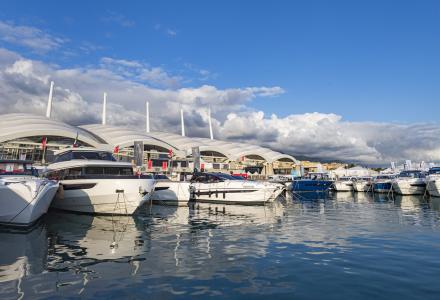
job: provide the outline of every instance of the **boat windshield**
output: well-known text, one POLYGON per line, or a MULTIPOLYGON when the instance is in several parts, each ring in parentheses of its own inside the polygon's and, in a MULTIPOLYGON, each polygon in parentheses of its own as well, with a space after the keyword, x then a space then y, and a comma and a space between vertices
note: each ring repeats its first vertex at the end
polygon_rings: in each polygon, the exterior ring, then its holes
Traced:
POLYGON ((154 179, 159 180, 169 180, 169 179, 166 175, 162 174, 154 174, 153 177, 154 179))
POLYGON ((308 173, 305 177, 306 179, 319 180, 329 180, 329 175, 326 173, 308 173))
POLYGON ((59 162, 73 160, 77 159, 96 160, 112 161, 116 161, 116 160, 112 155, 110 152, 102 151, 68 151, 70 152, 63 153, 59 155, 56 157, 54 162, 59 162))
POLYGON ((428 172, 428 174, 440 174, 440 167, 433 167, 435 168, 431 168, 428 172))
POLYGON ((424 177, 422 172, 420 171, 402 171, 399 175, 398 177, 405 178, 422 178, 424 177))
POLYGON ((380 175, 375 178, 380 180, 383 179, 391 179, 394 177, 390 175, 380 175))
POLYGON ((243 180, 243 178, 242 177, 234 176, 228 174, 222 173, 214 173, 212 174, 222 179, 229 180, 243 180))

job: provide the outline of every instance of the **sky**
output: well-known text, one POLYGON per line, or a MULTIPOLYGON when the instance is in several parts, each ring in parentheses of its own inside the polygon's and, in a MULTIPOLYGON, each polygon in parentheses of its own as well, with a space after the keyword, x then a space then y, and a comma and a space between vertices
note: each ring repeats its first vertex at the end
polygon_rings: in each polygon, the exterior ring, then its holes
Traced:
POLYGON ((1 113, 25 112, 44 114, 50 80, 55 80, 54 117, 75 125, 99 122, 103 91, 108 93, 109 121, 114 125, 132 127, 143 131, 145 99, 150 101, 153 129, 179 132, 179 109, 184 108, 188 135, 207 136, 207 108, 211 107, 214 120, 214 131, 217 138, 255 143, 301 157, 360 162, 372 164, 405 159, 432 161, 440 161, 440 126, 437 114, 440 109, 440 1, 156 1, 0 1, 0 95, 1 113))

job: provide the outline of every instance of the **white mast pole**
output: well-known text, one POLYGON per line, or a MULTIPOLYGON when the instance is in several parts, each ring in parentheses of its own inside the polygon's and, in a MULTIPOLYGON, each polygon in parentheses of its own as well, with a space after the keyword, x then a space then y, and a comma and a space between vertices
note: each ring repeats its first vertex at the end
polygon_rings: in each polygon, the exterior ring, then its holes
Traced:
POLYGON ((181 135, 184 136, 185 136, 185 130, 184 121, 183 110, 182 107, 180 111, 181 119, 181 135))
POLYGON ((149 133, 150 133, 150 122, 149 107, 149 103, 150 102, 146 101, 146 132, 149 133))
POLYGON ((49 94, 47 107, 46 116, 48 118, 52 117, 51 116, 52 106, 53 90, 54 86, 54 82, 52 80, 50 84, 50 89, 49 94))
POLYGON ((213 134, 212 124, 211 117, 211 110, 209 106, 208 111, 208 120, 209 124, 210 138, 212 140, 214 139, 213 134))
POLYGON ((106 111, 107 97, 107 93, 105 92, 104 91, 103 102, 102 119, 102 125, 106 125, 106 111))

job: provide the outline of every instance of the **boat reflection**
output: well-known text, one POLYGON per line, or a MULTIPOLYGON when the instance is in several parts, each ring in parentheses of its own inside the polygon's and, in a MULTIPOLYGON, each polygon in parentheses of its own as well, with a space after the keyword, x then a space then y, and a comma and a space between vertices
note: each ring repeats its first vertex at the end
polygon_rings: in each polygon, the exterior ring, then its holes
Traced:
POLYGON ((6 299, 11 298, 15 299, 24 297, 24 292, 22 288, 22 279, 30 275, 42 273, 45 269, 47 258, 47 230, 44 224, 40 222, 29 231, 19 231, 8 228, 0 228, 0 235, 1 246, 0 253, 0 295, 2 295, 2 299, 6 299))

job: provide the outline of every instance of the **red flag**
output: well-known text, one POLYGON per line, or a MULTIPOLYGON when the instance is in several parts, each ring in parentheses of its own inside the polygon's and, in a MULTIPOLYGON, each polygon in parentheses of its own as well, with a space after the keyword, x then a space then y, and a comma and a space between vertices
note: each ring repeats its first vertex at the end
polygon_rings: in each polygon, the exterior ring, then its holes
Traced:
POLYGON ((162 168, 163 170, 167 170, 167 165, 168 165, 166 161, 163 161, 162 164, 162 168))
POLYGON ((171 158, 172 158, 173 154, 173 150, 171 149, 169 149, 168 153, 168 157, 171 158))
POLYGON ((46 147, 47 141, 47 137, 43 137, 41 144, 42 144, 42 149, 44 150, 46 147))
POLYGON ((153 165, 152 160, 148 160, 148 169, 152 169, 153 165))
POLYGON ((114 154, 118 154, 119 152, 119 145, 116 145, 114 148, 113 152, 114 154))

